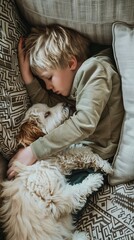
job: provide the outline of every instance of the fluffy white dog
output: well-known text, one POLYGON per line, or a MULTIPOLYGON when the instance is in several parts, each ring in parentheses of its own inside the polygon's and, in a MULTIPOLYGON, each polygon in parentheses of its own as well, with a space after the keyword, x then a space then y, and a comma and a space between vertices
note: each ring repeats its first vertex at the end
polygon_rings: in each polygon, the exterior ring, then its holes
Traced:
MULTIPOLYGON (((108 162, 101 159, 98 155, 93 153, 89 147, 83 147, 79 146, 78 148, 70 148, 57 154, 46 160, 39 161, 31 166, 25 166, 19 163, 15 162, 15 170, 17 173, 16 178, 12 181, 6 181, 2 183, 2 206, 0 210, 1 220, 7 236, 6 240, 87 240, 91 238, 84 232, 77 232, 75 229, 71 213, 81 209, 86 202, 87 198, 93 191, 97 191, 99 187, 103 184, 103 176, 99 173, 88 175, 80 184, 70 185, 64 175, 70 173, 73 169, 94 167, 96 169, 100 168, 103 171, 107 173, 112 173, 112 169, 108 162)), ((19 137, 19 141, 23 146, 27 146, 32 141, 38 137, 48 133, 53 129, 64 122, 69 116, 70 109, 67 105, 60 103, 56 107, 50 108, 43 104, 37 104, 33 106, 27 111, 26 116, 23 122, 19 137), (29 129, 30 126, 32 130, 29 129)))

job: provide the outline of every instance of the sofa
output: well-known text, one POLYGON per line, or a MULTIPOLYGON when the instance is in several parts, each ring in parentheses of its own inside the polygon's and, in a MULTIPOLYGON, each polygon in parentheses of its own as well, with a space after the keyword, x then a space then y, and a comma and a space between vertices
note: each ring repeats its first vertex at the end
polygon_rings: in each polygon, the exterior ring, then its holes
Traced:
MULTIPOLYGON (((89 35, 92 43, 91 46, 92 54, 96 53, 107 46, 112 48, 116 66, 121 78, 123 100, 125 113, 119 142, 117 151, 112 162, 114 174, 105 179, 105 183, 99 191, 89 197, 85 206, 75 217, 75 222, 77 230, 84 230, 88 232, 92 240, 130 240, 134 239, 134 146, 134 87, 134 0, 125 1, 119 0, 76 0, 69 1, 57 0, 22 0, 1 0, 0 3, 0 36, 1 40, 0 49, 0 139, 0 163, 3 158, 6 164, 16 151, 17 147, 16 135, 19 131, 21 121, 24 117, 25 113, 31 104, 24 84, 21 78, 18 62, 17 53, 17 47, 20 36, 26 36, 32 26, 39 26, 50 23, 58 23, 75 29, 89 35)), ((1 227, 0 232, 0 240, 6 239, 1 227)), ((0 181, 2 181, 2 177, 0 173, 0 181)))

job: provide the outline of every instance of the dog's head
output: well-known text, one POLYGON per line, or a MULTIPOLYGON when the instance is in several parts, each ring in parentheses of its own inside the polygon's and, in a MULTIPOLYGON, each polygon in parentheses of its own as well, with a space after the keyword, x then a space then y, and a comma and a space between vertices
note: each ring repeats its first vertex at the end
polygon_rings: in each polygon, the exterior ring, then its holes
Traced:
POLYGON ((24 120, 22 122, 19 135, 17 137, 19 144, 23 145, 24 146, 29 146, 30 144, 31 143, 40 137, 41 137, 49 133, 55 128, 62 124, 65 120, 69 118, 69 117, 72 112, 70 106, 64 103, 60 103, 55 106, 50 108, 46 104, 38 103, 39 104, 35 104, 31 107, 30 107, 26 113, 24 120))

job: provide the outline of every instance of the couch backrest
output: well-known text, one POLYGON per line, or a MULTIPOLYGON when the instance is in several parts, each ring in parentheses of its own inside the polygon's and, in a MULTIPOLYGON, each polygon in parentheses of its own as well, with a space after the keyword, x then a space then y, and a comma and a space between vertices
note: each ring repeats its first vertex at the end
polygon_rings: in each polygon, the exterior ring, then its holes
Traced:
POLYGON ((16 1, 22 13, 28 22, 32 25, 41 25, 51 23, 57 23, 74 28, 75 29, 88 34, 93 42, 104 44, 111 44, 112 37, 111 28, 113 22, 117 21, 121 21, 129 23, 134 23, 134 0, 70 0, 66 1, 62 0, 37 0, 39 1, 31 0, 25 0, 21 1, 17 0, 16 1))

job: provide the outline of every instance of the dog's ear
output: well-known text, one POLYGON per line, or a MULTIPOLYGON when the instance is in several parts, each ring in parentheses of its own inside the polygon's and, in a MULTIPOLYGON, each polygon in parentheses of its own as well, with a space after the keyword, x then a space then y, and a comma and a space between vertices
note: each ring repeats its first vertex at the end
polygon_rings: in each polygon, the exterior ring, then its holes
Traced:
POLYGON ((28 121, 27 121, 22 124, 20 130, 19 134, 17 136, 18 145, 20 145, 24 147, 29 146, 29 145, 40 137, 43 137, 45 135, 37 125, 36 121, 32 120, 28 121))

